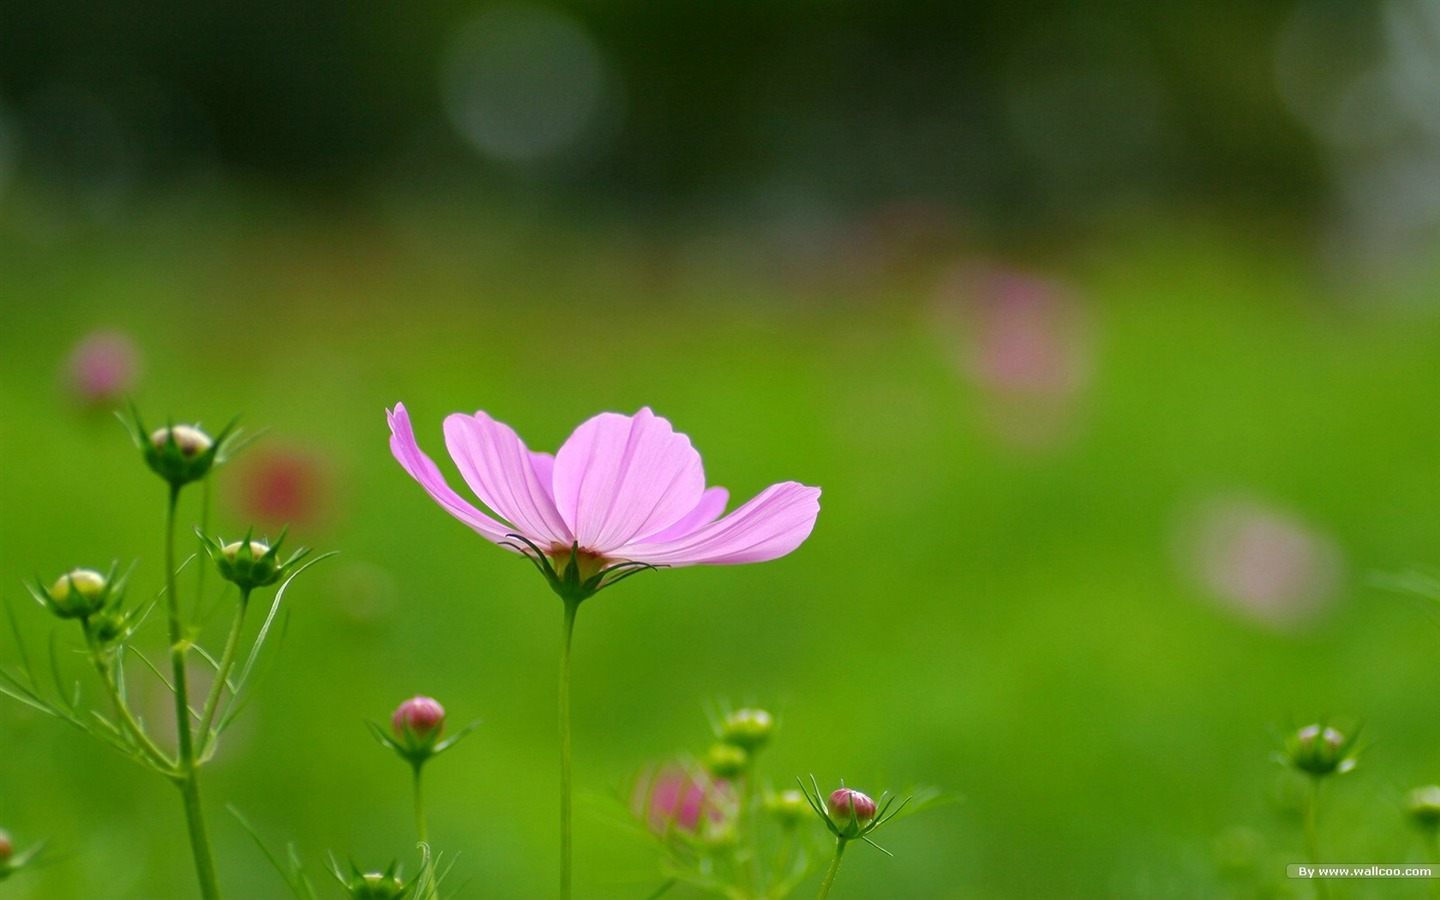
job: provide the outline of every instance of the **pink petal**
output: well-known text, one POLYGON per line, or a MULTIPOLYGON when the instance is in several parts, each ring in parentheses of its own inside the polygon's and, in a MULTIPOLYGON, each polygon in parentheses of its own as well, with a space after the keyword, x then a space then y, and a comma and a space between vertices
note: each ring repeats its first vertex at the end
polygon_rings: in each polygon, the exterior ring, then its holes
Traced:
POLYGON ((668 541, 688 535, 719 518, 724 511, 729 497, 728 490, 722 487, 713 487, 705 490, 698 505, 674 524, 652 535, 643 536, 640 540, 648 544, 668 541))
POLYGON ((640 535, 655 534, 676 523, 699 504, 705 487, 702 461, 686 436, 674 432, 669 422, 644 408, 633 417, 604 412, 581 424, 556 454, 554 473, 554 503, 582 547, 603 555, 640 535))
POLYGON ((531 464, 535 474, 553 505, 554 500, 553 485, 554 455, 548 453, 536 451, 530 451, 531 464))
POLYGON ((455 413, 445 418, 444 431, 448 449, 467 483, 487 507, 514 526, 510 531, 517 532, 546 549, 553 543, 570 545, 572 538, 534 467, 533 456, 513 430, 480 411, 471 416, 455 413))
POLYGON ((637 542, 617 548, 610 553, 612 557, 660 565, 679 566, 698 564, 731 564, 767 561, 788 554, 808 537, 818 514, 820 489, 793 482, 786 482, 768 487, 757 496, 722 519, 699 528, 691 534, 662 542, 637 542))
POLYGON ((387 411, 387 419, 392 433, 391 442, 392 453, 406 471, 448 512, 490 541, 501 544, 509 540, 506 536, 515 530, 511 527, 495 520, 481 512, 451 489, 433 461, 418 447, 407 412, 403 404, 397 403, 393 411, 387 411))

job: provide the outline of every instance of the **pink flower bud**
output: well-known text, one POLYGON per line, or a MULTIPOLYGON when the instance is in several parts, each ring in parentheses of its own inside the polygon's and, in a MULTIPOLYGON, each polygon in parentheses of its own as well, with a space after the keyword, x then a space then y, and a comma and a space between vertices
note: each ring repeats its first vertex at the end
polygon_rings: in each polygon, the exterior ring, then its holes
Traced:
POLYGON ((874 819, 877 807, 873 799, 861 792, 847 788, 840 788, 832 793, 828 800, 828 806, 832 819, 842 826, 853 821, 862 826, 874 819))
POLYGON ((442 705, 434 699, 421 695, 417 695, 399 704, 392 717, 392 726, 397 737, 404 738, 407 730, 417 738, 426 739, 437 737, 443 731, 445 711, 442 705))

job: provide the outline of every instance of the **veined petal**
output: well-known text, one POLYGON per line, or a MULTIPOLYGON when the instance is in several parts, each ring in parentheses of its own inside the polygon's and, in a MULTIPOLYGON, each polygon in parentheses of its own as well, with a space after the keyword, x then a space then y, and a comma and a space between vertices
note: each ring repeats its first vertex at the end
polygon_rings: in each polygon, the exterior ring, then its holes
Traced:
POLYGON ((486 506, 514 526, 512 530, 539 544, 571 544, 572 538, 535 469, 532 455, 513 429, 481 411, 471 416, 456 413, 446 417, 444 426, 447 447, 467 483, 486 506))
POLYGON ((553 505, 554 496, 553 491, 554 455, 538 451, 530 451, 530 456, 532 468, 553 505))
POLYGON ((786 555, 806 539, 812 530, 819 510, 820 489, 793 482, 784 482, 767 488, 754 498, 720 520, 701 527, 689 535, 662 542, 640 541, 611 550, 612 557, 657 565, 680 566, 698 564, 731 564, 766 561, 786 555))
POLYGON ((719 518, 723 513, 729 497, 728 490, 722 487, 712 487, 706 489, 696 507, 672 525, 654 534, 638 538, 637 542, 642 541, 648 544, 670 541, 690 534, 719 518))
POLYGON ((387 418, 392 434, 390 444, 392 453, 405 470, 448 512, 487 539, 498 544, 506 544, 508 534, 513 533, 515 529, 486 515, 461 497, 449 487, 435 463, 418 447, 407 412, 403 404, 397 403, 393 411, 387 411, 387 418))
POLYGON ((641 535, 655 534, 673 525, 698 506, 705 488, 702 461, 686 436, 675 432, 669 422, 643 407, 633 418, 613 413, 599 414, 579 426, 557 453, 554 468, 554 497, 559 513, 582 548, 604 555, 641 535))

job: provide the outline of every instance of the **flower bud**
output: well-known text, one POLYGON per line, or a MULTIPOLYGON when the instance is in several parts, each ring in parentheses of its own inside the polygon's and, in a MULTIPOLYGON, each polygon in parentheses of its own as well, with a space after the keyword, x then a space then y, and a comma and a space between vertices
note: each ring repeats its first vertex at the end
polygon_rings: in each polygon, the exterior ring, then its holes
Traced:
POLYGON ((50 609, 62 618, 83 618, 93 615, 103 609, 109 597, 110 586, 105 576, 93 569, 77 568, 61 576, 47 591, 50 609))
POLYGON ((1407 795, 1406 812, 1412 824, 1424 831, 1435 833, 1440 832, 1440 785, 1427 785, 1413 790, 1407 795))
POLYGON ((417 695, 399 704, 392 716, 392 727, 396 737, 403 741, 410 737, 423 741, 432 741, 440 736, 444 726, 445 710, 437 700, 421 695, 417 695))
POLYGON ((345 885, 353 900, 398 900, 406 895, 409 889, 399 877, 391 873, 369 872, 354 877, 345 885))
POLYGON ((142 449, 147 463, 156 473, 176 487, 198 480, 206 475, 214 462, 218 446, 212 438, 198 427, 187 425, 176 425, 159 429, 150 434, 142 449))
POLYGON ((222 546, 219 553, 212 555, 222 577, 244 588, 264 587, 273 584, 281 578, 282 568, 276 557, 276 549, 262 541, 248 540, 229 543, 222 546))
POLYGON ((774 721, 770 713, 762 709, 753 709, 747 708, 733 712, 725 718, 720 730, 720 737, 723 742, 753 753, 765 745, 768 741, 774 729, 774 721))
POLYGON ((827 805, 832 820, 848 838, 858 836, 875 817, 877 808, 874 800, 864 793, 848 788, 839 788, 828 797, 827 805))
POLYGON ((651 774, 647 774, 636 782, 632 803, 632 812, 646 823, 655 834, 664 835, 674 831, 695 835, 717 829, 736 812, 737 797, 728 784, 712 781, 703 775, 678 766, 670 766, 651 774))
POLYGON ((800 790, 788 789, 776 794, 768 795, 765 799, 765 809, 784 827, 789 828, 799 823, 811 809, 800 790))
POLYGON ((12 860, 14 853, 14 847, 13 842, 9 834, 0 828, 0 868, 5 866, 12 860))
POLYGON ((1314 777, 1321 777, 1335 773, 1344 773, 1354 768, 1355 760, 1352 751, 1353 740, 1349 740, 1334 728, 1313 724, 1300 729, 1287 741, 1284 759, 1291 766, 1314 777))
POLYGON ((708 749, 704 763, 706 770, 715 778, 725 780, 733 779, 743 774, 749 763, 749 755, 743 748, 727 743, 716 743, 708 749))

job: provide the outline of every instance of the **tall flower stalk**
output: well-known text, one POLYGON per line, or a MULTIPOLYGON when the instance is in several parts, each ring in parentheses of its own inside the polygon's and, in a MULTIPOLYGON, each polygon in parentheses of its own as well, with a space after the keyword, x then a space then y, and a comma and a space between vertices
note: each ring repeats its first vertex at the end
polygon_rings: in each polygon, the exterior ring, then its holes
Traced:
POLYGON ((447 448, 467 484, 491 513, 484 512, 452 490, 434 462, 418 448, 405 406, 398 404, 389 414, 392 452, 405 470, 449 513, 493 543, 529 558, 563 602, 559 698, 561 821, 560 897, 571 898, 573 841, 570 694, 574 623, 581 603, 599 591, 637 572, 658 567, 759 562, 787 555, 808 537, 818 514, 820 489, 793 482, 774 484, 726 516, 727 490, 706 486, 702 462, 686 436, 646 408, 631 416, 603 412, 581 424, 554 455, 530 451, 513 430, 484 413, 450 415, 443 424, 447 448))

